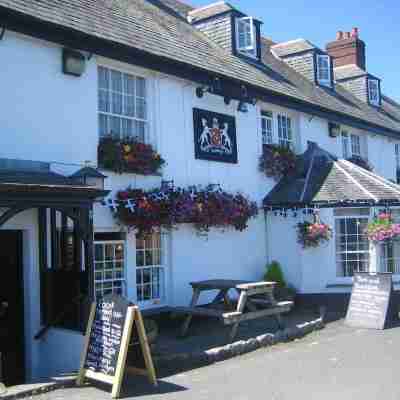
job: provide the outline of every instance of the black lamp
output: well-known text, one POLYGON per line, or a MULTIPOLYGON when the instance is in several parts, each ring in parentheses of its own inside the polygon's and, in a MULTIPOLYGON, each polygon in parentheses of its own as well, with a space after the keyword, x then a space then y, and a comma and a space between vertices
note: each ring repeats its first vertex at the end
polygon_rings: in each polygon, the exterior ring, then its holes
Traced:
POLYGON ((94 187, 99 189, 104 190, 104 182, 107 177, 94 168, 89 166, 85 166, 70 176, 71 179, 79 183, 90 187, 94 187))
POLYGON ((62 56, 63 64, 63 73, 69 75, 78 77, 82 76, 85 71, 86 65, 86 60, 85 56, 81 53, 77 51, 64 48, 62 56))
POLYGON ((332 122, 329 122, 329 136, 333 138, 335 138, 339 136, 340 135, 341 127, 340 125, 332 122))

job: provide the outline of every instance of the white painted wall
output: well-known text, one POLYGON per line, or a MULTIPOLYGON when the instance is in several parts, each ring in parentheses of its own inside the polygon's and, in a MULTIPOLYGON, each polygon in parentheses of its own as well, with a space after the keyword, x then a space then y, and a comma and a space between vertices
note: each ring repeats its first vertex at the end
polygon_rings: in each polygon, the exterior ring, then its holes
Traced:
MULTIPOLYGON (((275 183, 258 173, 258 160, 262 150, 259 114, 260 108, 289 114, 293 118, 297 152, 304 152, 309 140, 319 143, 321 147, 341 156, 341 141, 328 136, 328 121, 265 104, 250 108, 247 114, 237 113, 237 101, 226 107, 222 98, 207 94, 200 100, 195 95, 195 86, 191 83, 107 60, 93 58, 87 62, 87 70, 81 78, 69 77, 61 73, 61 47, 32 39, 8 31, 4 40, 0 42, 0 58, 8 63, 0 63, 0 158, 12 158, 75 164, 82 164, 86 159, 96 163, 98 136, 97 107, 97 62, 148 77, 150 92, 149 110, 151 117, 150 141, 167 161, 162 177, 142 177, 132 174, 118 175, 107 171, 106 188, 114 192, 129 186, 147 188, 159 186, 161 179, 174 180, 176 185, 220 183, 228 191, 241 191, 259 204, 275 183), (236 116, 239 164, 234 165, 194 159, 192 107, 201 108, 236 116)), ((251 221, 249 229, 242 233, 233 231, 223 232, 212 230, 207 238, 197 236, 191 226, 182 226, 165 238, 168 282, 167 305, 186 305, 190 301, 191 293, 190 282, 194 280, 217 278, 261 279, 267 262, 275 259, 281 262, 288 282, 304 293, 317 293, 326 291, 326 284, 335 277, 334 243, 319 249, 302 251, 296 243, 295 220, 269 216, 266 229, 263 213, 258 218, 251 221)), ((40 328, 36 211, 16 216, 4 229, 22 229, 24 233, 24 270, 26 283, 27 362, 31 377, 38 377, 57 372, 65 372, 78 368, 82 337, 69 331, 52 330, 43 342, 33 343, 33 336, 40 328), (60 348, 65 349, 61 357, 60 348)), ((385 177, 394 177, 394 144, 383 138, 368 136, 368 158, 385 177)), ((135 240, 132 232, 127 238, 127 277, 129 298, 135 302, 135 240)), ((95 208, 94 219, 96 232, 120 230, 108 210, 98 204, 95 208)), ((72 173, 79 166, 57 164, 53 167, 57 172, 72 173)), ((327 214, 324 221, 329 222, 332 217, 327 214)))

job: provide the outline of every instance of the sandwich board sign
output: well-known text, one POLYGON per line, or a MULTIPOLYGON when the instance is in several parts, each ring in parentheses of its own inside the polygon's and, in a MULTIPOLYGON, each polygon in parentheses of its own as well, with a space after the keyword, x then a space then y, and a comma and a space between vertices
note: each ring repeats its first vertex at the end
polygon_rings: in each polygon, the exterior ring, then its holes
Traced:
POLYGON ((86 378, 96 380, 112 385, 112 398, 119 398, 123 379, 125 371, 148 376, 152 384, 157 385, 157 381, 141 313, 137 306, 133 306, 123 297, 115 295, 108 295, 92 305, 86 333, 85 343, 81 361, 81 366, 76 383, 81 386, 86 378), (130 368, 126 366, 128 350, 132 334, 137 338, 139 347, 138 356, 144 361, 140 363, 141 368, 135 367, 130 368))
POLYGON ((392 274, 388 273, 378 273, 374 274, 366 273, 355 273, 353 280, 353 288, 346 317, 346 324, 353 327, 383 330, 388 320, 388 313, 392 291, 392 274))

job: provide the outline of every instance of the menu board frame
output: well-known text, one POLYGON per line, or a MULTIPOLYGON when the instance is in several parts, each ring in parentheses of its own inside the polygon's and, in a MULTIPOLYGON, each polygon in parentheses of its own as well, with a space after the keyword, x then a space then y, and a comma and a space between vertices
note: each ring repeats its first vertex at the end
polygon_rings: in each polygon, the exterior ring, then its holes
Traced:
POLYGON ((118 357, 115 370, 115 374, 112 375, 100 372, 96 372, 86 367, 86 363, 95 320, 98 303, 94 302, 91 307, 85 338, 84 346, 81 360, 81 364, 78 376, 75 383, 80 387, 84 382, 85 378, 91 379, 112 385, 112 390, 111 397, 114 399, 119 397, 125 370, 134 374, 147 375, 150 381, 153 385, 157 386, 157 380, 154 367, 140 310, 137 306, 128 306, 122 333, 118 357), (146 369, 126 367, 126 363, 129 343, 134 325, 134 321, 137 330, 140 344, 145 362, 146 369))
POLYGON ((382 330, 386 327, 390 314, 390 310, 393 288, 392 273, 354 273, 353 287, 349 304, 346 316, 346 324, 349 326, 370 329, 382 330), (367 311, 369 306, 370 312, 367 311))

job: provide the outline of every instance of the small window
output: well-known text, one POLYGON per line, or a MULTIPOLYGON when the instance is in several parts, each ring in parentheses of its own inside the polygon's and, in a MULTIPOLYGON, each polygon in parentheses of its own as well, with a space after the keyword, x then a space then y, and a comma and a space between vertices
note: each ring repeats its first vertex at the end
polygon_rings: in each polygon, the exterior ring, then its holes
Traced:
POLYGON ((356 156, 360 157, 362 156, 361 151, 360 137, 357 135, 352 134, 351 137, 351 148, 352 156, 356 156))
POLYGON ((95 272, 95 294, 97 299, 109 294, 126 295, 125 266, 125 242, 121 241, 105 241, 103 242, 95 242, 94 248, 95 250, 94 264, 95 272))
POLYGON ((395 149, 396 167, 396 180, 397 184, 400 184, 400 144, 398 143, 395 144, 395 149))
POLYGON ((352 157, 363 157, 361 142, 361 140, 360 136, 353 134, 348 134, 348 132, 344 131, 343 130, 341 135, 342 139, 342 149, 343 157, 344 159, 348 159, 352 157))
POLYGON ((155 233, 144 237, 136 237, 136 279, 137 301, 141 303, 146 302, 153 304, 159 304, 164 297, 164 271, 161 234, 159 233, 155 233))
POLYGON ((285 115, 278 115, 278 141, 279 145, 285 147, 293 149, 293 139, 292 126, 292 122, 291 118, 285 115))
POLYGON ((103 67, 98 67, 98 110, 100 137, 111 135, 123 138, 125 137, 134 138, 142 142, 146 142, 146 133, 148 128, 147 113, 147 96, 146 81, 144 78, 103 67))
POLYGON ((341 137, 342 139, 342 148, 343 158, 346 159, 350 158, 349 141, 349 136, 347 132, 346 131, 342 131, 341 137))
POLYGON ((327 55, 317 55, 317 80, 319 84, 326 86, 331 87, 331 64, 330 57, 327 55))
POLYGON ((380 103, 380 98, 379 81, 375 79, 368 79, 368 94, 369 102, 374 105, 379 107, 380 103))
POLYGON ((252 17, 246 17, 242 18, 236 18, 236 28, 237 36, 236 40, 237 46, 237 51, 245 55, 252 57, 257 57, 257 38, 256 27, 254 21, 252 17))
POLYGON ((351 277, 356 272, 369 272, 369 261, 370 257, 369 242, 365 232, 368 222, 368 217, 352 216, 338 218, 336 219, 335 228, 336 252, 337 276, 351 277))
POLYGON ((262 111, 261 116, 262 139, 262 141, 263 145, 272 144, 273 142, 273 113, 269 111, 262 111))

